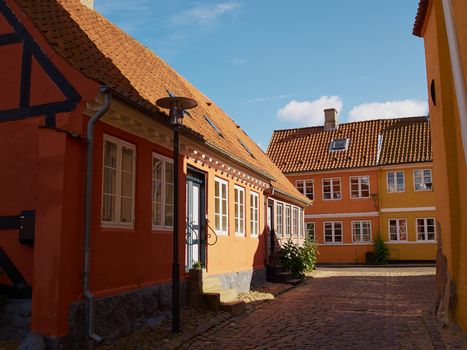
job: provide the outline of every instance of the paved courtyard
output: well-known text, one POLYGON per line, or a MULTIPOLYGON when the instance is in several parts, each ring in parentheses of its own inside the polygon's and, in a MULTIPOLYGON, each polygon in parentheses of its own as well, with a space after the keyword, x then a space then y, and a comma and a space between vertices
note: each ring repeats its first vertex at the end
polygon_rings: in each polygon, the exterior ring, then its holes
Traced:
POLYGON ((312 276, 299 286, 258 307, 254 312, 238 318, 225 321, 182 346, 181 349, 224 349, 417 349, 467 349, 467 340, 460 330, 451 328, 443 329, 438 327, 432 313, 435 300, 435 268, 323 268, 314 272, 312 276))

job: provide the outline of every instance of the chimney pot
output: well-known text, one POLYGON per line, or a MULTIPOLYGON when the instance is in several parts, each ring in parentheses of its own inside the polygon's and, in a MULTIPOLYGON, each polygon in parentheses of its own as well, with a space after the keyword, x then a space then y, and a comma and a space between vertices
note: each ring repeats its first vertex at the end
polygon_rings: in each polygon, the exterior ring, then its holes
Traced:
POLYGON ((332 130, 336 129, 337 125, 337 110, 334 108, 330 108, 328 109, 324 109, 325 121, 324 126, 324 130, 332 130))

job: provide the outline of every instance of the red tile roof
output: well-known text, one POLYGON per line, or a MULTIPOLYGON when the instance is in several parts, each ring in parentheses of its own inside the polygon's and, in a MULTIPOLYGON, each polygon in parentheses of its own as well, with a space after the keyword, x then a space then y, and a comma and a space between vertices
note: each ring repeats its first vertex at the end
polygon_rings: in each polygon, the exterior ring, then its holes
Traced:
POLYGON ((419 3, 417 12, 412 33, 416 36, 417 36, 421 37, 422 33, 421 34, 422 31, 430 0, 420 0, 419 3))
POLYGON ((322 126, 282 130, 274 130, 267 153, 284 173, 297 172, 331 170, 350 168, 370 167, 384 165, 432 161, 430 123, 426 117, 413 117, 411 118, 385 119, 356 122, 341 124, 335 129, 326 131, 322 126), (348 139, 348 145, 346 150, 330 151, 331 140, 348 139))
POLYGON ((206 143, 222 150, 234 158, 238 159, 248 166, 274 178, 272 186, 283 192, 304 202, 309 203, 305 196, 301 195, 264 153, 233 120, 214 103, 151 51, 126 33, 114 25, 97 12, 89 9, 76 0, 16 0, 26 14, 59 54, 86 76, 109 87, 113 90, 153 112, 160 112, 155 105, 156 100, 167 95, 166 88, 176 95, 189 97, 198 101, 198 107, 190 111, 191 117, 185 117, 185 125, 194 132, 203 135, 206 143), (221 137, 209 124, 203 115, 208 116, 223 133, 221 137), (252 153, 254 157, 239 143, 240 139, 252 153))

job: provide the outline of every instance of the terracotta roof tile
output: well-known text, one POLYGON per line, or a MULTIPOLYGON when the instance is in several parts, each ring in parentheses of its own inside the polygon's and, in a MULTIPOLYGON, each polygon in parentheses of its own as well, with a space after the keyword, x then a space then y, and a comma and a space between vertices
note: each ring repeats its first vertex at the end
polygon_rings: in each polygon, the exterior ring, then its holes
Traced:
POLYGON ((421 37, 422 33, 422 31, 430 0, 420 0, 419 3, 417 12, 412 33, 416 36, 417 36, 421 37))
POLYGON ((133 100, 142 106, 154 112, 159 111, 155 104, 156 99, 167 96, 166 88, 176 95, 194 98, 199 106, 190 112, 192 117, 185 118, 185 126, 203 136, 207 142, 221 149, 256 169, 275 178, 272 185, 283 192, 307 202, 306 197, 302 196, 256 144, 247 136, 227 114, 151 51, 126 33, 111 23, 100 14, 84 6, 77 0, 16 0, 23 10, 58 53, 86 76, 108 86, 120 94, 133 100), (222 132, 223 138, 208 124, 203 115, 209 116, 222 132), (252 151, 254 159, 239 142, 239 138, 252 151))
POLYGON ((411 118, 385 119, 348 123, 339 125, 336 129, 326 131, 322 126, 304 128, 281 130, 274 131, 268 149, 267 154, 279 167, 284 173, 309 171, 334 170, 348 168, 370 167, 381 165, 398 164, 418 162, 428 162, 432 160, 430 124, 426 117, 413 117, 411 118), (346 150, 330 151, 330 144, 333 139, 348 139, 348 146, 346 150))

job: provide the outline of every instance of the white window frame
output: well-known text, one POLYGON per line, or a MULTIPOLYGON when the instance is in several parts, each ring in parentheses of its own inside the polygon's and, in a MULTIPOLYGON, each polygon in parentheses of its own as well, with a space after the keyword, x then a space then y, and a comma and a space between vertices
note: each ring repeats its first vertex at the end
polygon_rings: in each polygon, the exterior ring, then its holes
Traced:
POLYGON ((343 222, 341 221, 324 221, 323 224, 323 243, 326 244, 342 244, 343 242, 344 233, 343 226, 343 222), (330 242, 326 242, 326 224, 331 224, 332 236, 332 241, 330 242), (341 239, 340 241, 336 241, 336 229, 335 227, 338 222, 340 225, 341 235, 341 239))
MULTIPOLYGON (((151 196, 152 198, 152 213, 151 217, 152 219, 152 225, 153 229, 161 229, 172 230, 174 225, 165 225, 166 195, 166 164, 173 164, 173 159, 167 157, 154 152, 152 154, 152 163, 156 159, 162 161, 162 178, 160 179, 161 183, 161 201, 162 199, 161 206, 161 225, 156 225, 154 222, 154 206, 155 204, 154 193, 153 190, 151 196)), ((174 218, 174 205, 172 211, 172 218, 174 218)), ((154 184, 154 178, 152 174, 152 180, 153 188, 154 184)))
POLYGON ((351 221, 351 225, 352 241, 354 243, 371 243, 372 241, 372 224, 371 220, 353 220, 355 221, 351 221), (363 240, 364 235, 363 234, 363 228, 364 223, 368 223, 369 229, 369 239, 367 240, 363 240), (359 225, 358 229, 360 230, 360 235, 359 240, 355 240, 355 233, 356 225, 359 225))
POLYGON ((409 233, 408 230, 408 222, 407 218, 389 218, 388 221, 388 237, 390 242, 408 242, 409 233), (391 223, 392 219, 396 221, 396 230, 397 238, 398 239, 394 240, 391 238, 391 223), (406 237, 405 241, 400 239, 401 233, 400 229, 401 225, 400 226, 400 221, 405 221, 405 225, 406 233, 405 231, 406 237))
POLYGON ((285 220, 284 219, 285 227, 285 237, 286 239, 290 239, 292 237, 291 234, 291 226, 292 217, 291 213, 292 213, 291 207, 290 205, 286 205, 285 208, 285 216, 284 214, 285 220))
POLYGON ((340 177, 333 177, 331 178, 323 178, 322 181, 322 196, 323 200, 327 201, 332 200, 341 200, 342 198, 342 182, 340 177), (325 189, 324 191, 325 184, 324 184, 326 180, 330 180, 330 192, 331 198, 326 199, 325 196, 325 189), (334 183, 337 179, 339 182, 339 198, 334 198, 334 193, 335 195, 334 188, 334 183))
POLYGON ((292 236, 299 238, 299 234, 298 230, 299 224, 299 216, 298 209, 297 207, 293 207, 292 210, 292 236))
POLYGON ((307 222, 305 223, 306 227, 306 237, 310 238, 310 231, 314 232, 313 233, 313 238, 311 240, 314 242, 316 242, 316 226, 315 222, 307 222))
POLYGON ((299 223, 298 221, 299 227, 298 226, 299 234, 299 238, 302 239, 304 238, 304 229, 303 214, 303 210, 299 208, 299 223))
POLYGON ((387 193, 401 193, 405 192, 405 172, 403 171, 390 171, 386 172, 386 177, 387 193), (402 173, 402 178, 403 184, 402 182, 403 188, 403 190, 398 190, 397 181, 397 173, 402 173), (390 190, 389 181, 389 174, 393 174, 394 176, 394 191, 392 191, 390 190))
POLYGON ((277 223, 276 228, 276 232, 279 237, 284 237, 285 234, 284 229, 284 204, 282 203, 276 203, 276 219, 277 223), (279 207, 280 209, 280 215, 279 212, 279 207), (280 228, 280 233, 279 231, 280 228), (279 219, 280 217, 280 221, 279 219))
POLYGON ((120 227, 133 228, 135 224, 135 203, 136 195, 135 191, 136 177, 136 162, 137 158, 136 151, 136 145, 106 134, 104 134, 103 139, 102 175, 101 216, 101 225, 107 227, 120 227), (114 143, 117 147, 117 158, 116 169, 115 200, 115 204, 114 213, 115 221, 107 221, 103 219, 104 198, 105 158, 105 143, 107 142, 114 143), (132 193, 131 222, 121 222, 121 202, 122 198, 121 193, 122 179, 122 146, 133 151, 132 187, 132 193))
POLYGON ((433 217, 421 217, 415 219, 416 235, 416 240, 419 242, 436 242, 437 240, 436 219, 433 217), (428 239, 428 231, 427 229, 428 225, 427 220, 433 220, 433 225, 434 229, 433 234, 434 232, 434 239, 428 239), (422 233, 426 239, 419 239, 419 234, 418 227, 419 229, 418 220, 423 220, 423 224, 424 232, 422 232, 422 233))
POLYGON ((432 169, 426 168, 424 169, 414 169, 413 172, 413 179, 414 191, 416 192, 433 191, 433 186, 432 169), (431 187, 432 188, 426 188, 427 181, 426 183, 425 181, 425 177, 424 172, 429 170, 431 182, 430 181, 431 187), (421 172, 421 181, 420 186, 422 187, 421 189, 417 189, 416 172, 421 172))
POLYGON ((234 221, 235 221, 234 230, 235 235, 240 236, 245 236, 245 188, 234 184, 234 221), (243 204, 240 203, 241 196, 243 200, 243 204), (236 212, 240 215, 238 217, 235 212, 236 212), (238 228, 240 230, 237 230, 237 226, 238 228))
POLYGON ((250 192, 250 235, 253 236, 258 236, 259 232, 259 194, 255 192, 251 191, 250 192), (256 203, 256 205, 252 205, 256 203))
POLYGON ((312 179, 304 179, 300 180, 296 180, 295 182, 295 186, 297 190, 309 199, 312 200, 314 199, 314 180, 312 179), (309 187, 307 187, 307 185, 311 185, 311 191, 312 192, 308 191, 309 187))
POLYGON ((216 234, 221 235, 227 235, 229 228, 229 184, 226 180, 216 177, 215 178, 215 182, 219 183, 219 197, 217 198, 214 190, 214 200, 219 202, 219 212, 217 213, 214 205, 214 217, 219 216, 219 227, 220 228, 216 227, 216 223, 214 223, 216 234), (226 201, 226 213, 223 212, 222 201, 226 201), (225 194, 222 190, 222 185, 225 185, 225 194), (222 229, 224 222, 225 219, 225 225, 226 229, 224 230, 222 229))
POLYGON ((350 176, 349 179, 349 190, 350 198, 353 199, 366 199, 370 198, 371 192, 370 176, 368 175, 359 175, 357 176, 350 176), (362 178, 366 178, 368 181, 368 196, 363 196, 362 193, 362 178), (355 197, 352 192, 352 180, 355 180, 353 179, 357 179, 357 184, 358 190, 357 188, 358 193, 355 197))

